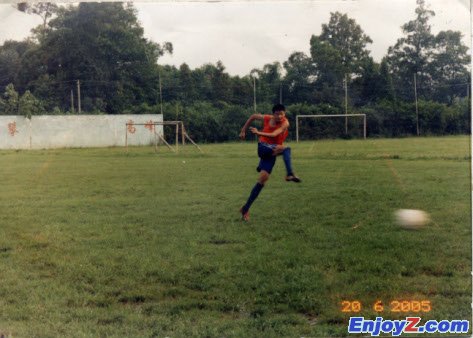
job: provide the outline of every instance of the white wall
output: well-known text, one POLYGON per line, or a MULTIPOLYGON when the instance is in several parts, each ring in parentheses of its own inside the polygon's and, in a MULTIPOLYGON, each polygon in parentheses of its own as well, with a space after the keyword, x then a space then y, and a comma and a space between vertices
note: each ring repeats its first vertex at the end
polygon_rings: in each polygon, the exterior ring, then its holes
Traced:
MULTIPOLYGON (((130 120, 134 123, 162 122, 164 117, 160 114, 149 114, 145 115, 88 115, 32 116, 31 120, 21 116, 0 116, 0 149, 38 149, 80 147, 92 147, 125 146, 125 137, 128 136, 128 145, 150 145, 155 143, 155 135, 153 126, 133 125, 126 134, 126 125, 130 120)), ((163 135, 163 126, 154 126, 157 134, 163 135)))

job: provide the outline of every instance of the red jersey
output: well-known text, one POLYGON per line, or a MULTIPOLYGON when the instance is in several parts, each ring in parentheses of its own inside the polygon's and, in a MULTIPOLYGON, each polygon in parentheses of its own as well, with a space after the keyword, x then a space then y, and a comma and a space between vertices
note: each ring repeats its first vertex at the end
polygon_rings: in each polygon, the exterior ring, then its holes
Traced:
MULTIPOLYGON (((263 125, 263 129, 261 131, 266 133, 270 133, 277 129, 281 127, 283 123, 287 121, 288 120, 284 117, 281 121, 277 123, 273 126, 270 125, 270 120, 271 122, 272 115, 264 115, 263 125)), ((287 129, 283 132, 276 137, 272 137, 260 136, 258 141, 270 144, 275 144, 282 145, 288 135, 288 131, 287 129)))

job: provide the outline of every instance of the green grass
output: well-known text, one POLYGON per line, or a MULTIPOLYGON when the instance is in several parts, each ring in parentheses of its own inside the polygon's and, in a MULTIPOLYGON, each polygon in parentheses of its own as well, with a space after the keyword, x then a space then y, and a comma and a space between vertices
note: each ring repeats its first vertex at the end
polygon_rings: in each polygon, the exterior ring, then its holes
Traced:
MULTIPOLYGON (((130 149, 128 155, 122 148, 25 151, 1 151, 2 189, 0 198, 0 332, 13 337, 126 337, 185 337, 196 336, 255 337, 346 336, 349 314, 340 312, 342 300, 359 300, 363 305, 361 315, 373 318, 377 315, 370 306, 381 299, 387 308, 391 300, 430 300, 433 310, 420 315, 426 319, 471 319, 471 277, 470 138, 458 137, 306 142, 292 145, 294 166, 303 184, 285 183, 283 161, 278 159, 273 175, 252 208, 250 223, 241 223, 238 212, 256 181, 256 143, 240 143, 203 146, 204 155, 189 146, 177 155, 162 148, 156 156, 151 147, 130 149), (398 208, 413 208, 429 211, 433 222, 420 231, 406 231, 394 224, 391 213, 398 208)), ((407 316, 386 310, 381 314, 386 318, 395 319, 407 316)))

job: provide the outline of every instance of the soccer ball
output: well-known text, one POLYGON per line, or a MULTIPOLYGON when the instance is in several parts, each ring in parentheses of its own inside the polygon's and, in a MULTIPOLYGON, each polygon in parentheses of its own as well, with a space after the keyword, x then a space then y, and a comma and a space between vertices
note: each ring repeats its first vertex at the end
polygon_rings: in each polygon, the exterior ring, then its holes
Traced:
POLYGON ((429 215, 425 212, 421 210, 407 209, 398 209, 394 214, 395 219, 398 225, 404 228, 409 229, 418 229, 422 227, 427 224, 430 220, 429 215))

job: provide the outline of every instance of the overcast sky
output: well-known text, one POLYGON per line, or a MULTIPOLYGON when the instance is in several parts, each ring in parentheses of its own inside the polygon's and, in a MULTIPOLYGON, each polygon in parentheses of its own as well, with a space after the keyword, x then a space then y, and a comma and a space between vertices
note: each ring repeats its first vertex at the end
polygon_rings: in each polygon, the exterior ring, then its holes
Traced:
MULTIPOLYGON (((221 60, 231 75, 247 75, 254 68, 262 68, 265 64, 277 61, 284 62, 293 51, 301 51, 309 55, 309 41, 312 34, 320 35, 322 24, 329 22, 330 12, 339 11, 354 19, 374 42, 368 46, 373 58, 378 62, 386 55, 388 47, 394 45, 397 39, 402 37, 401 25, 415 18, 416 0, 350 0, 274 1, 170 2, 135 2, 139 20, 144 28, 145 37, 159 43, 167 41, 172 42, 174 49, 173 55, 161 57, 159 64, 170 64, 178 66, 185 62, 193 69, 209 62, 214 63, 221 60)), ((437 14, 430 21, 434 35, 442 30, 462 31, 463 41, 469 48, 471 44, 471 24, 469 0, 426 0, 427 6, 437 14)), ((39 17, 18 12, 11 4, 0 4, 0 44, 9 39, 22 40, 30 34, 30 30, 41 22, 39 17)))

